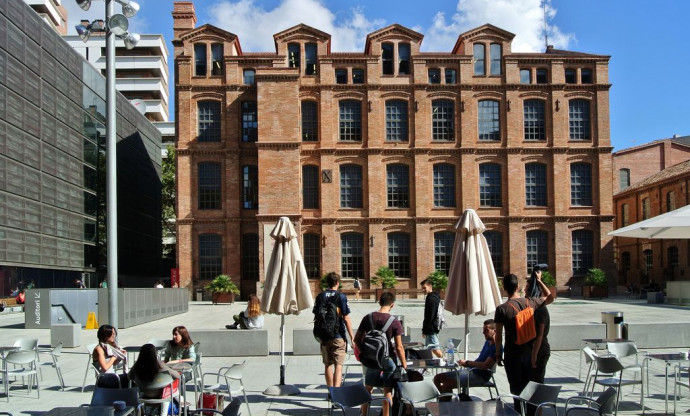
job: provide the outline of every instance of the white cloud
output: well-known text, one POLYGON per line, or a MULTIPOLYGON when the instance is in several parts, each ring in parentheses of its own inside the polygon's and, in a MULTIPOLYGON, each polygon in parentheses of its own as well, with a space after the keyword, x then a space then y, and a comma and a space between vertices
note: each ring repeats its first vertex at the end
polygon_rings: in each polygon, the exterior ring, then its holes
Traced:
MULTIPOLYGON (((459 34, 474 28, 488 23, 513 33, 516 35, 512 44, 512 51, 517 52, 544 52, 544 11, 542 7, 542 0, 458 0, 456 11, 449 19, 441 12, 437 13, 430 28, 425 35, 424 50, 437 51, 449 51, 455 43, 459 34)), ((574 40, 574 34, 564 34, 557 26, 547 25, 548 43, 558 48, 566 49, 570 42, 574 40)), ((547 0, 547 22, 556 15, 556 9, 552 7, 551 0, 547 0)))
POLYGON ((262 7, 253 0, 244 0, 232 1, 224 0, 216 3, 204 10, 208 15, 210 24, 231 32, 237 35, 244 51, 263 52, 271 52, 275 50, 273 35, 298 24, 303 23, 330 34, 332 38, 332 51, 341 51, 348 52, 363 51, 366 35, 384 25, 384 20, 368 20, 362 8, 353 8, 345 15, 335 15, 320 0, 281 0, 275 8, 269 10, 262 7))

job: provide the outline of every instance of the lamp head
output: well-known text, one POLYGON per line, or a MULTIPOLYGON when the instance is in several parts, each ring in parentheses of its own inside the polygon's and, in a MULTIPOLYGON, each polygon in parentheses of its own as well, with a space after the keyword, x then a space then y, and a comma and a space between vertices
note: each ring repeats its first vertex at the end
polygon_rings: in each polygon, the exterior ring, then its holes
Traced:
POLYGON ((139 43, 140 39, 140 35, 137 33, 126 33, 126 34, 122 36, 126 49, 130 50, 134 48, 139 43))
POLYGON ((87 42, 90 36, 91 32, 90 25, 88 27, 83 25, 76 25, 75 28, 80 39, 85 43, 87 42))
POLYGON ((89 9, 91 5, 91 0, 76 0, 76 2, 80 8, 86 11, 89 10, 89 9))
POLYGON ((110 19, 108 23, 108 27, 110 30, 110 32, 117 36, 121 36, 128 32, 127 31, 129 24, 127 19, 124 15, 120 14, 114 14, 110 19))
POLYGON ((129 18, 134 16, 135 15, 136 15, 140 8, 139 4, 133 1, 131 1, 127 4, 123 4, 122 7, 122 11, 125 16, 129 18))

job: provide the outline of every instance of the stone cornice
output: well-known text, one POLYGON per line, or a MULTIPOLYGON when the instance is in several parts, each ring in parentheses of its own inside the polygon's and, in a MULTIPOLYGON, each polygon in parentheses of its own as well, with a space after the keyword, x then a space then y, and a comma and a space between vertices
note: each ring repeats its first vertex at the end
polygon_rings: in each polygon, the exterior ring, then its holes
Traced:
POLYGON ((257 148, 261 149, 266 148, 268 149, 273 148, 294 148, 292 149, 300 148, 302 142, 264 142, 258 141, 260 142, 256 142, 257 148))
MULTIPOLYGON (((594 215, 586 216, 581 215, 577 216, 482 216, 482 220, 485 224, 494 225, 504 225, 508 223, 521 223, 532 226, 538 226, 539 224, 568 223, 578 226, 584 226, 602 223, 612 222, 615 217, 610 215, 594 215)), ((459 218, 454 216, 424 217, 417 217, 392 218, 382 217, 346 218, 337 218, 327 217, 317 218, 301 217, 302 223, 312 225, 325 224, 332 225, 383 224, 408 224, 412 223, 419 224, 455 224, 459 218)))

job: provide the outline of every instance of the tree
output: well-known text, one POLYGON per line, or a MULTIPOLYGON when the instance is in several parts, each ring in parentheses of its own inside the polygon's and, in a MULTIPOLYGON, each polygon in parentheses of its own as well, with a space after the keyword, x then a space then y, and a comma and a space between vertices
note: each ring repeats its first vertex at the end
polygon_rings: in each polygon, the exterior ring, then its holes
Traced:
MULTIPOLYGON (((176 160, 176 154, 174 145, 167 145, 167 157, 162 159, 162 173, 161 177, 162 187, 162 230, 164 236, 172 237, 176 237, 176 160)), ((163 250, 164 257, 174 257, 174 248, 164 245, 163 250)))

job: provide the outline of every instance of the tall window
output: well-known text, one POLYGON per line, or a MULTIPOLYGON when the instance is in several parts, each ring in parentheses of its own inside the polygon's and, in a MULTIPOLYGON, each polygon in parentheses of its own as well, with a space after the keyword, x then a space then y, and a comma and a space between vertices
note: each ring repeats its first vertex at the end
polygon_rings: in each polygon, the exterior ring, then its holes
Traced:
POLYGON ((455 232, 436 232, 434 235, 434 270, 439 270, 444 272, 448 277, 450 268, 455 237, 455 232))
POLYGON ((212 62, 212 66, 211 75, 215 76, 219 76, 223 74, 223 67, 224 53, 223 44, 212 44, 211 47, 212 62))
POLYGON ((628 225, 629 223, 629 205, 626 203, 621 205, 621 226, 624 227, 628 225))
POLYGON ((432 103, 432 140, 445 141, 454 141, 454 103, 450 100, 434 100, 432 103))
POLYGON ((302 168, 302 189, 303 209, 319 209, 319 167, 314 165, 304 165, 302 168))
POLYGON ((335 71, 335 76, 336 84, 347 84, 348 77, 347 70, 346 68, 336 68, 335 71))
POLYGON ((215 234, 199 234, 199 279, 203 280, 212 279, 222 273, 222 239, 221 235, 215 234))
POLYGON ((592 188, 591 165, 586 163, 573 163, 571 166, 571 205, 576 206, 592 206, 592 188))
POLYGON ((251 69, 245 69, 243 72, 243 84, 246 85, 254 85, 255 83, 255 70, 251 69))
POLYGON ((548 83, 548 70, 546 69, 537 69, 536 72, 536 83, 539 84, 544 84, 548 83))
POLYGON ((441 82, 441 70, 438 68, 429 68, 428 71, 428 83, 431 84, 440 84, 441 82))
POLYGON ((242 235, 241 257, 242 265, 242 280, 247 281, 259 281, 259 238, 257 233, 248 233, 242 235))
POLYGON ((447 68, 444 70, 445 76, 445 83, 450 85, 451 84, 456 84, 457 80, 456 70, 454 69, 447 68))
POLYGON ((197 103, 198 109, 198 138, 199 142, 220 142, 220 130, 221 106, 220 102, 214 101, 201 101, 197 103))
POLYGON ((536 231, 527 231, 526 236, 527 269, 531 271, 531 267, 536 264, 548 263, 548 254, 547 237, 548 235, 546 231, 534 230, 536 231))
POLYGON ((565 82, 568 84, 575 84, 576 82, 576 70, 572 68, 569 68, 565 69, 565 82))
POLYGON ((582 69, 581 70, 581 83, 584 84, 589 84, 593 83, 593 80, 592 71, 593 70, 584 68, 582 69))
POLYGON ((479 166, 480 186, 480 205, 484 207, 498 207, 502 206, 502 200, 501 196, 502 192, 501 185, 501 167, 499 164, 489 163, 484 163, 479 166))
POLYGON ((630 169, 625 168, 619 170, 619 190, 623 190, 628 187, 630 186, 630 169))
POLYGON ((385 103, 386 111, 386 141, 408 141, 408 105, 407 101, 399 100, 390 100, 385 103))
POLYGON ((411 276, 410 269, 410 234, 406 233, 397 232, 388 234, 388 265, 397 277, 407 278, 411 276))
POLYGON ((481 141, 496 141, 500 140, 499 101, 489 100, 481 100, 478 102, 479 112, 478 117, 479 139, 481 141))
POLYGON ((650 249, 648 249, 643 251, 644 268, 644 272, 648 279, 650 274, 653 267, 653 251, 650 249))
POLYGON ((671 246, 667 248, 667 258, 668 266, 671 268, 677 268, 679 265, 678 248, 675 246, 671 246))
POLYGON ((577 230, 572 232, 572 264, 573 274, 577 276, 585 275, 589 269, 593 267, 593 235, 592 231, 586 230, 577 230))
POLYGON ((569 105, 569 124, 570 140, 590 140, 591 136, 590 131, 590 102, 587 100, 574 99, 576 100, 570 100, 569 105))
POLYGON ((642 220, 650 218, 651 214, 651 201, 649 197, 642 199, 642 220))
POLYGON ((198 163, 198 209, 221 209, 221 166, 219 163, 207 162, 198 163))
POLYGON ((364 76, 364 70, 359 68, 353 68, 352 71, 352 83, 355 84, 364 84, 365 81, 364 76))
POLYGON ((359 233, 345 233, 341 235, 341 272, 342 278, 364 278, 364 265, 363 242, 363 234, 359 233))
POLYGON ((495 231, 485 231, 483 234, 487 242, 491 256, 492 261, 495 272, 497 276, 503 275, 503 248, 502 233, 495 231))
POLYGON ((520 69, 520 83, 523 84, 531 84, 531 70, 529 69, 520 69))
POLYGON ((545 131, 545 104, 543 100, 524 100, 524 140, 546 140, 545 131))
POLYGON ((666 195, 666 212, 668 212, 672 211, 676 209, 675 196, 675 192, 673 191, 669 191, 666 195))
POLYGON ((302 128, 302 141, 318 141, 318 111, 317 102, 313 101, 302 101, 301 104, 302 128))
POLYGON ((258 122, 257 103, 254 101, 242 101, 242 142, 256 142, 258 139, 258 122))
POLYGON ((392 164, 387 166, 387 206, 390 208, 409 208, 410 204, 409 197, 409 168, 407 165, 397 164, 392 164))
POLYGON ((491 44, 490 47, 491 71, 491 75, 502 75, 502 46, 499 44, 491 44))
POLYGON ((354 100, 343 100, 339 102, 339 125, 340 141, 362 141, 361 132, 361 102, 354 100))
POLYGON ((626 271, 630 270, 631 266, 631 256, 630 252, 626 252, 628 251, 622 253, 621 258, 621 270, 626 271))
POLYGON ((398 74, 401 75, 406 74, 404 75, 410 74, 410 44, 406 43, 398 43, 398 58, 399 62, 398 69, 398 74))
POLYGON ((301 64, 300 51, 300 43, 288 43, 288 66, 291 68, 300 68, 301 64))
POLYGON ((480 43, 475 43, 473 46, 474 75, 486 75, 485 64, 485 45, 480 43))
POLYGON ((308 75, 317 75, 317 44, 313 43, 305 43, 305 65, 306 63, 305 74, 308 75))
POLYGON ((308 233, 303 235, 304 264, 309 279, 318 279, 321 277, 320 272, 321 243, 321 239, 318 234, 308 233))
POLYGON ((433 166, 433 189, 434 207, 456 207, 455 194, 455 167, 450 164, 437 164, 433 166))
POLYGON ((362 167, 359 165, 348 164, 350 165, 340 165, 340 206, 343 208, 363 208, 362 174, 362 167))
POLYGON ((380 46, 382 46, 382 69, 383 75, 394 75, 394 45, 391 43, 384 43, 380 46))
POLYGON ((258 209, 258 168, 254 165, 247 165, 242 167, 243 179, 242 193, 243 199, 243 209, 258 209))
POLYGON ((195 76, 207 76, 207 59, 206 52, 207 48, 206 44, 195 44, 194 47, 195 71, 195 76))
POLYGON ((546 165, 539 163, 530 163, 525 165, 525 172, 526 206, 547 206, 547 197, 546 174, 546 165))

